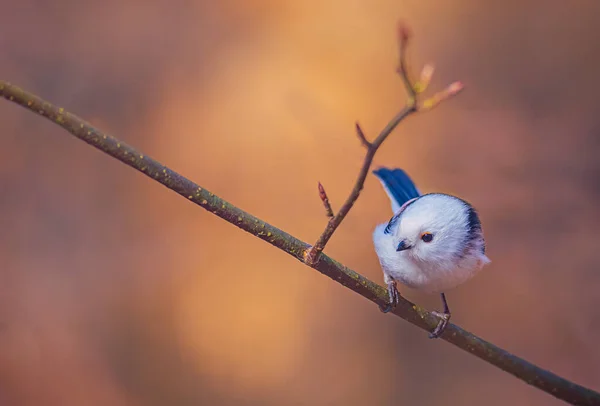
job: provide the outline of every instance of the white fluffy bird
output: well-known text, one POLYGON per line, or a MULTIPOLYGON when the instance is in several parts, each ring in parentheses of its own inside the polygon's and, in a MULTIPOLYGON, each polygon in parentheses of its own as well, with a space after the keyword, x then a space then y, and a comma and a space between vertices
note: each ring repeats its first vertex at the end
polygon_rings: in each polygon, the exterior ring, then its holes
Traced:
POLYGON ((390 299, 390 305, 381 311, 387 312, 397 304, 399 295, 396 285, 397 281, 409 287, 429 293, 440 293, 444 309, 444 313, 434 312, 441 319, 429 338, 439 337, 447 325, 451 315, 444 292, 467 281, 491 261, 485 254, 485 242, 479 217, 474 208, 468 202, 449 194, 433 193, 421 195, 410 177, 401 169, 379 168, 373 172, 381 182, 392 203, 393 217, 387 222, 377 226, 373 234, 373 242, 382 268, 390 299))

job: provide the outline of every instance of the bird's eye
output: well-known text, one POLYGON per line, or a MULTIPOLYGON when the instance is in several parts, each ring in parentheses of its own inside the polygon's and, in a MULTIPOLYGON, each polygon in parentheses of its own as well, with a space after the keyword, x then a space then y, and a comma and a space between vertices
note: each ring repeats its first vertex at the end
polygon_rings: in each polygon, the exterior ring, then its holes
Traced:
POLYGON ((433 234, 429 232, 426 232, 421 235, 421 240, 424 242, 428 243, 432 241, 433 239, 433 234))

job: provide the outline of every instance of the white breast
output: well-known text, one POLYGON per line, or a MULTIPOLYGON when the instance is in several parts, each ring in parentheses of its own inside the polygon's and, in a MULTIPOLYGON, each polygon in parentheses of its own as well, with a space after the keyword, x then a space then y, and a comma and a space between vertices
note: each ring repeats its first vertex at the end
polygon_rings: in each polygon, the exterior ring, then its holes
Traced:
POLYGON ((460 258, 455 257, 445 261, 437 261, 430 263, 418 260, 411 256, 409 251, 397 252, 393 234, 384 234, 386 223, 377 226, 373 234, 374 246, 384 273, 401 283, 409 287, 431 293, 439 293, 453 288, 465 282, 474 276, 489 261, 486 256, 478 251, 471 253, 460 258))

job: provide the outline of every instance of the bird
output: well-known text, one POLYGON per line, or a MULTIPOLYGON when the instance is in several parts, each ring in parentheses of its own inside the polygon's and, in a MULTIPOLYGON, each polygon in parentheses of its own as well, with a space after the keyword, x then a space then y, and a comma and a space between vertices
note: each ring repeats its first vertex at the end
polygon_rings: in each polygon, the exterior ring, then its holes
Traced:
POLYGON ((441 297, 444 312, 431 312, 440 319, 434 330, 429 334, 430 338, 439 338, 449 322, 451 314, 446 298, 445 292, 469 280, 491 261, 486 255, 486 246, 479 214, 471 204, 460 198, 449 194, 439 193, 421 194, 410 177, 402 169, 379 167, 372 172, 380 181, 391 202, 393 215, 389 221, 376 226, 372 236, 375 250, 382 269, 389 297, 388 307, 379 307, 386 314, 398 304, 400 295, 397 288, 397 282, 414 289, 427 293, 438 293, 441 297))

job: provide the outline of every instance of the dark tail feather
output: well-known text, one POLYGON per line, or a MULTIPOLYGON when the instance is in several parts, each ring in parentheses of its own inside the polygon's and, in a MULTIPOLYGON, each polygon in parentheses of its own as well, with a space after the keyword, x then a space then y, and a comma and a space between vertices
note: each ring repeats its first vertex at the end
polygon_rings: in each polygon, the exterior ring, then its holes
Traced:
POLYGON ((420 196, 420 193, 411 179, 402 169, 390 169, 382 167, 373 171, 374 175, 380 180, 391 201, 394 212, 402 206, 403 204, 412 199, 420 196))

